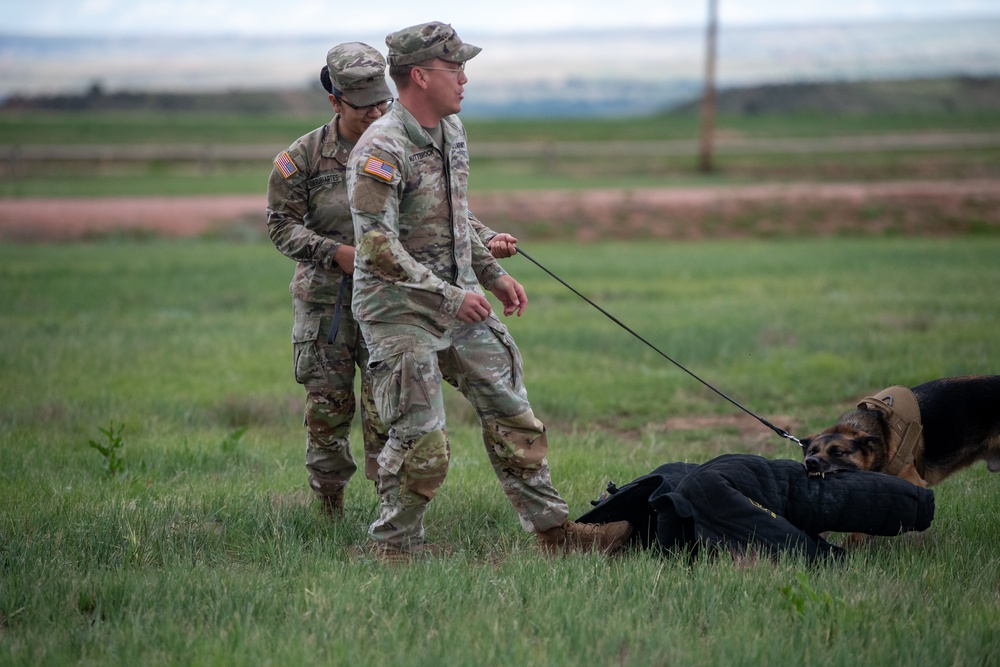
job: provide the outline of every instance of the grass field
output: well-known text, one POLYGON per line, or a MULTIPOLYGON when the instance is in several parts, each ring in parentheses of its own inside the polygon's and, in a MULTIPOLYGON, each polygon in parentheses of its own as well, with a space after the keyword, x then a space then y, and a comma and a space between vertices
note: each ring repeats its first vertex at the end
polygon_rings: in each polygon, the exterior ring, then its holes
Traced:
MULTIPOLYGON (((285 114, 129 112, 38 112, 0 112, 0 144, 131 144, 206 143, 231 144, 284 144, 328 121, 330 116, 300 117, 285 114)), ((716 125, 722 133, 758 138, 777 137, 813 137, 866 134, 870 135, 932 131, 971 132, 1000 130, 1000 119, 993 112, 844 114, 839 115, 800 112, 751 115, 719 115, 716 125)), ((699 136, 699 117, 695 114, 664 114, 651 116, 591 119, 540 119, 494 120, 467 118, 463 119, 473 142, 601 141, 686 139, 699 136)))
MULTIPOLYGON (((350 559, 347 549, 362 542, 377 509, 374 489, 358 478, 349 486, 346 518, 336 526, 325 522, 305 490, 302 394, 290 375, 290 263, 265 243, 215 239, 0 246, 0 664, 165 665, 265 664, 456 665, 778 665, 1000 665, 999 493, 983 464, 964 471, 936 487, 936 520, 927 532, 884 539, 850 554, 844 564, 811 568, 796 557, 753 563, 706 557, 690 562, 645 552, 611 560, 592 555, 546 560, 518 526, 481 451, 474 415, 459 396, 448 394, 454 465, 427 518, 428 538, 453 546, 454 555, 393 569, 350 559)), ((993 236, 944 239, 889 238, 686 243, 525 244, 531 255, 693 371, 742 403, 801 437, 826 425, 861 396, 893 383, 911 384, 940 376, 1000 372, 1000 240, 993 236)), ((528 262, 516 257, 504 261, 532 299, 524 318, 508 322, 525 358, 527 385, 536 413, 550 426, 552 478, 577 517, 612 479, 620 485, 669 460, 704 461, 727 451, 797 459, 797 451, 623 331, 528 262)))
MULTIPOLYGON (((262 191, 271 167, 270 157, 302 135, 328 121, 329 117, 301 118, 282 115, 131 113, 40 113, 0 113, 0 147, 7 151, 0 165, 0 197, 118 196, 204 194, 254 194, 262 191), (17 157, 16 146, 53 145, 70 147, 81 144, 100 147, 182 144, 196 148, 192 160, 107 160, 30 161, 17 157), (272 146, 254 161, 205 161, 197 146, 272 146)), ((671 153, 634 160, 620 154, 604 155, 600 142, 698 140, 698 117, 681 113, 637 118, 494 121, 471 119, 466 121, 473 163, 471 191, 552 188, 659 187, 677 185, 743 183, 765 180, 843 180, 1000 178, 1000 148, 988 144, 929 150, 797 152, 756 154, 752 152, 717 156, 713 175, 699 174, 696 155, 671 153), (525 143, 544 145, 561 142, 589 142, 595 145, 592 155, 496 159, 477 156, 476 146, 525 143)), ((808 113, 719 116, 718 136, 753 140, 898 135, 996 133, 1000 128, 1000 114, 972 113, 837 115, 808 113)))

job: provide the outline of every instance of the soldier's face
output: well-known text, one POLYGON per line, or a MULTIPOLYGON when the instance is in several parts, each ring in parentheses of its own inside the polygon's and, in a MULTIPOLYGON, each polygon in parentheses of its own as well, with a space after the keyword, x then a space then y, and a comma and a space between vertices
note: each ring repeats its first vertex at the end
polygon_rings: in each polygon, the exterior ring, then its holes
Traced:
POLYGON ((334 105, 334 109, 341 114, 338 126, 338 131, 342 136, 351 141, 357 141, 365 130, 388 110, 388 102, 370 106, 356 107, 342 99, 337 101, 331 94, 330 98, 334 105))
POLYGON ((423 67, 428 85, 428 91, 442 117, 458 113, 461 109, 461 103, 464 98, 464 85, 468 80, 465 74, 463 65, 437 59, 432 62, 432 67, 423 67))

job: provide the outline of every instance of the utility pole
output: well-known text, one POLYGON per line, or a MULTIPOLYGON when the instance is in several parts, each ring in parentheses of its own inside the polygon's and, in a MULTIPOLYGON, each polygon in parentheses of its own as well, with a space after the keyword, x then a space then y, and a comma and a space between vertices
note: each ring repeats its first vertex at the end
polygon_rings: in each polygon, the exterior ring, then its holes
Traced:
POLYGON ((716 96, 715 83, 716 55, 717 17, 717 0, 708 0, 709 13, 706 40, 706 47, 704 85, 701 107, 701 116, 699 170, 704 173, 709 173, 713 171, 713 146, 716 96))

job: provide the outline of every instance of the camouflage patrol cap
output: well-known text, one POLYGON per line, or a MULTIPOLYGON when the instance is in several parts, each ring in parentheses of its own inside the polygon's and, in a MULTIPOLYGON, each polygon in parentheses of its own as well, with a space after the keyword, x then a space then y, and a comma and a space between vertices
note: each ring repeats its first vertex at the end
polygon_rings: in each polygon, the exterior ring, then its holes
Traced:
POLYGON ((327 64, 330 80, 333 86, 347 101, 356 106, 369 106, 391 98, 392 94, 385 81, 385 73, 386 61, 378 51, 369 45, 357 41, 336 45, 327 53, 327 64))
POLYGON ((481 48, 467 43, 463 43, 451 25, 439 22, 430 22, 409 27, 392 33, 385 38, 389 50, 388 58, 391 65, 410 65, 438 58, 449 62, 462 63, 472 58, 480 52, 481 48))

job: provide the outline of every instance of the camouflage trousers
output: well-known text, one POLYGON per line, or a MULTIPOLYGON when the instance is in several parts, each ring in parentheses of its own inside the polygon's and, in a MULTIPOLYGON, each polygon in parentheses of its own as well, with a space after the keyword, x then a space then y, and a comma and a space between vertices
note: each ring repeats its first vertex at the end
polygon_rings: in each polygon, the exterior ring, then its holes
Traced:
MULTIPOLYGON (((368 351, 351 311, 349 300, 345 299, 336 336, 332 342, 327 341, 334 315, 334 305, 307 302, 296 298, 293 305, 294 317, 293 336, 294 370, 296 381, 304 386, 307 392, 304 421, 307 428, 306 451, 306 466, 309 486, 317 495, 328 496, 343 488, 357 469, 349 447, 351 425, 356 410, 355 379, 356 367, 363 369, 368 365, 368 351)), ((360 399, 365 458, 364 463, 365 475, 369 480, 376 481, 378 468, 377 458, 387 438, 387 428, 380 422, 373 398, 370 377, 362 372, 360 386, 360 399)))
POLYGON ((424 542, 423 514, 445 480, 450 458, 442 391, 443 378, 456 386, 477 411, 487 456, 504 492, 526 531, 544 531, 565 523, 569 508, 552 485, 546 457, 548 446, 544 425, 533 415, 524 386, 521 355, 507 329, 494 315, 487 322, 469 325, 460 322, 439 337, 419 327, 396 324, 366 323, 363 327, 372 355, 369 368, 381 421, 390 426, 388 439, 378 459, 380 467, 377 485, 381 501, 380 517, 369 528, 371 538, 406 550, 424 542))

